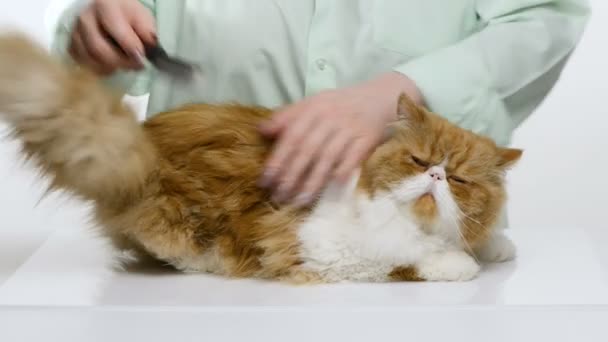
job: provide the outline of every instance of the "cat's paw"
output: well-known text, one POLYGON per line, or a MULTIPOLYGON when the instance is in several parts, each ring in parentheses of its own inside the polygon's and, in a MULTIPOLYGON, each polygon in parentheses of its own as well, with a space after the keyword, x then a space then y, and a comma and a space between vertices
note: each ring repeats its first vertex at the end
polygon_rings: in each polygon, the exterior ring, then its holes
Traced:
POLYGON ((516 257, 516 248, 512 241, 502 233, 494 233, 487 242, 475 251, 476 256, 480 261, 489 262, 504 262, 512 260, 516 257))
POLYGON ((417 268, 419 277, 428 281, 465 281, 470 280, 476 277, 480 270, 480 267, 472 257, 463 251, 449 251, 444 253, 431 256, 424 260, 417 268))
POLYGON ((279 277, 279 280, 285 283, 292 285, 316 285, 325 283, 325 281, 321 275, 315 272, 308 271, 304 270, 294 270, 283 276, 279 277))

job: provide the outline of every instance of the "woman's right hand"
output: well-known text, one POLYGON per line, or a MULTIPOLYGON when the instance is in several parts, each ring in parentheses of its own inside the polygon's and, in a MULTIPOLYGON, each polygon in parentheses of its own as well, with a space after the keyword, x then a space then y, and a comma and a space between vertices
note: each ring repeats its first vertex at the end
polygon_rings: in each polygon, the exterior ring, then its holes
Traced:
POLYGON ((70 43, 69 52, 75 61, 88 67, 100 75, 108 75, 119 69, 138 70, 144 67, 142 63, 145 53, 144 44, 155 44, 157 39, 156 35, 155 20, 149 10, 137 0, 94 0, 81 13, 75 24, 70 43))

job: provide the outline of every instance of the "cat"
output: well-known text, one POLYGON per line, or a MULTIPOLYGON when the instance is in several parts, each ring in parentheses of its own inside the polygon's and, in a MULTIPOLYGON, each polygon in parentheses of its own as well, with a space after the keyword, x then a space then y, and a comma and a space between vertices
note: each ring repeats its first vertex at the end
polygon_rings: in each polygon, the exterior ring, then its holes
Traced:
POLYGON ((506 199, 505 174, 521 158, 522 150, 497 146, 492 140, 464 129, 414 103, 404 93, 394 102, 399 119, 392 124, 393 137, 375 149, 347 184, 331 183, 312 205, 304 207, 274 203, 269 193, 257 184, 272 143, 258 134, 257 126, 273 113, 267 108, 234 104, 189 104, 155 115, 141 122, 123 101, 123 94, 106 86, 99 78, 85 68, 61 63, 25 35, 17 32, 0 34, 0 119, 11 128, 12 137, 22 143, 22 155, 34 161, 45 176, 49 177, 51 190, 63 190, 94 205, 93 215, 101 230, 118 249, 130 250, 166 263, 183 272, 205 272, 232 278, 254 278, 302 284, 341 282, 442 281, 467 281, 475 278, 480 271, 480 261, 497 262, 513 259, 515 246, 496 226, 497 217, 506 199))

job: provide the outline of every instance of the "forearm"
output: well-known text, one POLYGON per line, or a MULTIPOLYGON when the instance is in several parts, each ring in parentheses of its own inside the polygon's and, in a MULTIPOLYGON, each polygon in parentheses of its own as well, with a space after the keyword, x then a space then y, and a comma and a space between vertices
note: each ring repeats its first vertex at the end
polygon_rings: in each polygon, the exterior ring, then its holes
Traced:
MULTIPOLYGON (((507 144, 511 132, 524 117, 530 114, 534 107, 529 104, 541 102, 536 98, 530 98, 514 103, 508 99, 525 91, 526 87, 551 72, 559 74, 565 61, 576 45, 584 29, 589 13, 586 1, 519 1, 507 2, 480 0, 478 4, 478 12, 486 24, 480 31, 454 45, 445 47, 399 66, 395 70, 408 76, 418 87, 426 104, 430 109, 467 128, 491 136, 503 144, 507 144)), ((535 93, 546 94, 555 81, 551 83, 544 82, 540 87, 548 88, 535 93)))
POLYGON ((399 96, 404 93, 412 100, 418 104, 423 105, 422 95, 416 85, 408 76, 398 72, 393 71, 382 74, 366 83, 361 86, 369 88, 369 94, 375 94, 373 101, 378 101, 380 110, 378 115, 385 116, 385 121, 390 122, 397 119, 397 106, 399 96))

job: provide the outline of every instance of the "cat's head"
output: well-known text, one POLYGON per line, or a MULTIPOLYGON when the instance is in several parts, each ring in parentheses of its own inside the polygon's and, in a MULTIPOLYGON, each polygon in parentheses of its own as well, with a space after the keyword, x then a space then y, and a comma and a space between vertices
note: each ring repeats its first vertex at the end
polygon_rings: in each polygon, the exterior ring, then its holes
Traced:
POLYGON ((471 246, 481 242, 495 224, 505 201, 505 172, 518 161, 522 154, 522 150, 499 147, 492 140, 459 127, 415 104, 407 96, 401 95, 398 106, 399 120, 394 126, 394 135, 389 141, 377 149, 366 163, 362 171, 361 185, 373 195, 388 195, 401 208, 411 215, 428 231, 447 235, 452 238, 465 241, 471 246))

